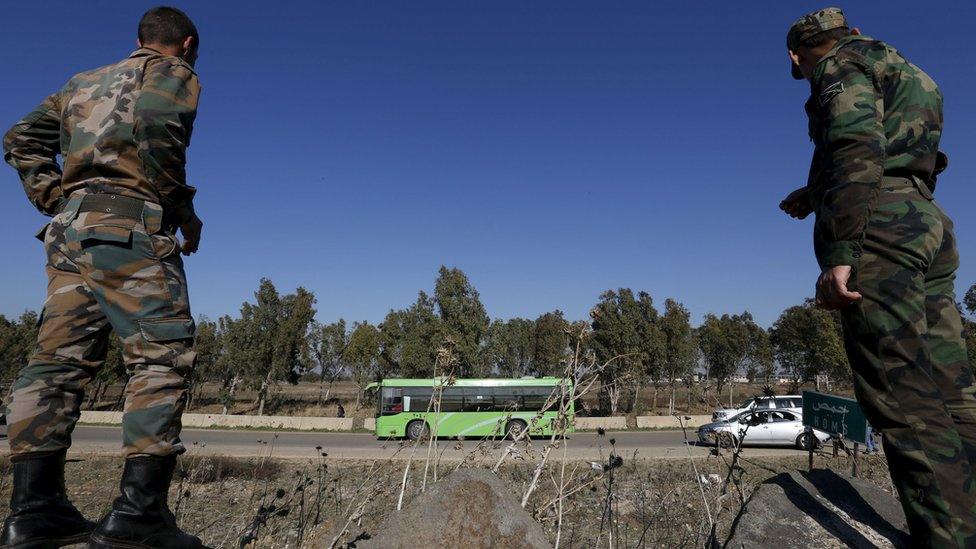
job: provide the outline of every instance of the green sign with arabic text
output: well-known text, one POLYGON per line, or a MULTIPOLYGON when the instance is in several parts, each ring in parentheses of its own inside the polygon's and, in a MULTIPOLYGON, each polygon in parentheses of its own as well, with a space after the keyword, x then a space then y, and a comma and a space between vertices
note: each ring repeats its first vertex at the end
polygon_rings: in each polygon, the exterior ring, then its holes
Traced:
POLYGON ((803 424, 818 430, 826 432, 834 436, 841 436, 846 440, 866 444, 867 438, 868 423, 864 414, 856 400, 812 391, 803 391, 803 424))

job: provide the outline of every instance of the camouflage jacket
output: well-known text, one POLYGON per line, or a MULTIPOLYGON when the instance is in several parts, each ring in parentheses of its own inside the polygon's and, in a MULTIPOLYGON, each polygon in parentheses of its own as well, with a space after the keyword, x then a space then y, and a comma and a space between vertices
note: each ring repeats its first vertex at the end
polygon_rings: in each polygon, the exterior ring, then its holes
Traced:
POLYGON ((881 178, 885 176, 917 177, 922 181, 933 184, 942 125, 942 96, 935 82, 918 67, 910 63, 888 44, 864 36, 844 37, 821 59, 811 79, 811 95, 806 104, 810 135, 815 147, 808 183, 813 208, 817 215, 815 234, 818 259, 822 267, 853 264, 860 255, 866 225, 875 203, 881 178))
POLYGON ((185 183, 185 161, 200 91, 197 76, 191 67, 179 58, 167 56, 148 48, 140 48, 121 62, 76 75, 59 91, 51 95, 9 131, 3 139, 4 159, 18 171, 28 197, 42 213, 53 216, 68 195, 75 191, 116 194, 159 203, 173 222, 179 224, 192 217, 195 188, 185 183), (56 160, 60 153, 63 167, 56 160))

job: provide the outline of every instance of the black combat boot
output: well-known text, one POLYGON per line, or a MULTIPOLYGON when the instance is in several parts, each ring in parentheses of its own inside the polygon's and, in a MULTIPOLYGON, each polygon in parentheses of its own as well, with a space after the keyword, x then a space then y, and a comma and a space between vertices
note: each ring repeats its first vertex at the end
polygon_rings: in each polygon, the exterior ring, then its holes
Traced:
POLYGON ((168 492, 176 464, 176 455, 164 457, 146 456, 126 459, 120 486, 121 495, 114 501, 112 510, 100 521, 91 536, 89 547, 98 548, 196 549, 204 547, 200 539, 181 531, 177 526, 175 517, 168 507, 168 492))
POLYGON ((64 473, 66 451, 44 454, 26 454, 12 458, 13 480, 10 507, 10 513, 4 522, 0 540, 0 548, 54 548, 86 541, 95 525, 83 517, 67 498, 64 473))

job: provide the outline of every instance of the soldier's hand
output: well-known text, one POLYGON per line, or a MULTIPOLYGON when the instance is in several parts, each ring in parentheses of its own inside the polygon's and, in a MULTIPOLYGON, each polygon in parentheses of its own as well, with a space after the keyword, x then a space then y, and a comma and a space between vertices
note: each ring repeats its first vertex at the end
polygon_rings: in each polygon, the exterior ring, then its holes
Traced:
POLYGON ((180 226, 180 231, 183 237, 182 251, 183 255, 189 255, 196 252, 199 246, 202 230, 203 222, 195 215, 188 221, 180 226))
POLYGON ((822 272, 817 282, 816 293, 816 305, 828 310, 836 310, 844 308, 861 299, 862 295, 858 292, 848 291, 848 284, 852 271, 852 266, 834 266, 826 269, 822 272))
POLYGON ((780 204, 779 207, 790 216, 797 219, 805 219, 812 211, 812 207, 810 203, 808 187, 802 187, 790 193, 780 204))

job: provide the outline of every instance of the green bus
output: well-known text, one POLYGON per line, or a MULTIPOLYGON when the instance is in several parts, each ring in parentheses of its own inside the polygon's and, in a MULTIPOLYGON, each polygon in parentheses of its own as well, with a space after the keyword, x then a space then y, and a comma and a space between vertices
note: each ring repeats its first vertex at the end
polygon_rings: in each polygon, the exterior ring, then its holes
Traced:
MULTIPOLYGON (((439 437, 469 436, 474 437, 500 436, 517 437, 527 428, 531 436, 548 436, 552 434, 559 414, 559 400, 561 395, 568 395, 570 388, 568 380, 556 377, 493 379, 456 379, 453 384, 447 384, 447 378, 419 379, 387 379, 368 385, 366 389, 378 389, 375 431, 377 438, 405 437, 414 441, 430 432, 439 437), (430 401, 442 389, 439 413, 435 411, 436 402, 430 401), (551 397, 553 402, 546 411, 539 414, 551 397)), ((568 403, 567 432, 572 432, 574 402, 568 403)))

